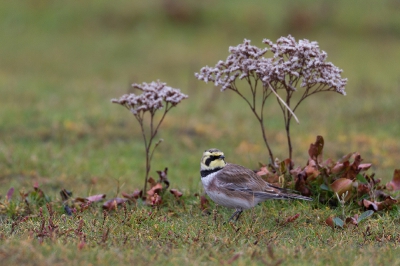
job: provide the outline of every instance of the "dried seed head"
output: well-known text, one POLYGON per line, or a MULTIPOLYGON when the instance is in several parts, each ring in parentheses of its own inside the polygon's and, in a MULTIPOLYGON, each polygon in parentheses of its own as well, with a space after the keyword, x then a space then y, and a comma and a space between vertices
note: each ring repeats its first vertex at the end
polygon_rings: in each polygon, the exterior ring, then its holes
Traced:
POLYGON ((225 61, 219 61, 215 67, 203 67, 200 72, 195 74, 198 79, 206 82, 211 81, 217 86, 221 87, 221 91, 228 89, 235 89, 235 80, 252 77, 261 80, 267 89, 267 84, 274 84, 275 89, 283 88, 295 91, 297 82, 293 81, 301 79, 299 87, 308 88, 319 86, 318 90, 332 91, 333 90, 341 94, 345 95, 345 86, 348 80, 341 78, 342 70, 338 68, 331 63, 326 61, 327 57, 327 53, 320 50, 317 42, 311 42, 307 40, 300 40, 297 43, 293 37, 289 35, 288 37, 280 37, 275 44, 266 38, 262 41, 270 47, 263 49, 250 45, 250 41, 245 39, 243 43, 229 49, 230 54, 225 61), (270 50, 274 57, 269 58, 263 57, 270 50))
POLYGON ((131 93, 123 95, 118 99, 112 99, 111 101, 122 105, 126 107, 135 115, 141 112, 149 111, 154 112, 159 109, 163 108, 165 103, 169 103, 174 106, 181 102, 184 99, 188 98, 188 96, 182 93, 179 89, 175 89, 166 85, 166 84, 159 81, 154 82, 138 84, 132 84, 132 87, 141 90, 142 94, 138 95, 131 93))

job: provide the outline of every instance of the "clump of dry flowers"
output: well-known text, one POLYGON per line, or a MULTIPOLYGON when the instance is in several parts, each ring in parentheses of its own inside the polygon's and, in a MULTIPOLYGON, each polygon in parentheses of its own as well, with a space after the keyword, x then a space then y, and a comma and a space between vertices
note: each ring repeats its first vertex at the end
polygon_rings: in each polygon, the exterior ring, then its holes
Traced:
POLYGON ((184 94, 179 90, 168 86, 160 81, 138 84, 132 84, 132 87, 143 92, 140 94, 129 93, 122 96, 118 99, 111 99, 112 103, 117 103, 127 108, 134 116, 139 123, 141 127, 145 147, 146 157, 146 171, 143 191, 147 191, 146 188, 150 170, 151 168, 151 161, 156 147, 161 143, 162 139, 161 139, 153 145, 154 139, 163 120, 170 109, 174 107, 184 99, 188 98, 188 96, 184 94), (144 118, 147 111, 150 114, 149 129, 146 133, 146 126, 144 122, 144 118), (157 122, 155 117, 156 111, 162 109, 164 109, 160 119, 157 122))
POLYGON ((274 157, 266 135, 265 118, 265 102, 270 95, 275 95, 284 117, 290 159, 292 159, 292 147, 290 135, 290 122, 293 117, 297 120, 294 113, 301 102, 307 97, 319 92, 332 91, 345 95, 345 86, 348 80, 341 77, 342 70, 338 68, 331 63, 326 61, 327 53, 319 49, 318 43, 305 40, 296 41, 291 35, 277 39, 276 43, 264 38, 263 43, 270 47, 262 48, 251 45, 249 40, 245 39, 243 44, 229 48, 230 56, 224 61, 220 61, 213 67, 204 67, 195 75, 198 79, 206 82, 211 81, 223 91, 232 90, 245 100, 256 117, 260 125, 263 138, 269 152, 270 160, 274 163, 274 157), (293 94, 297 91, 303 94, 294 103, 293 94), (250 96, 240 83, 241 79, 247 83, 244 87, 250 88, 250 96), (271 57, 264 57, 270 51, 271 57))

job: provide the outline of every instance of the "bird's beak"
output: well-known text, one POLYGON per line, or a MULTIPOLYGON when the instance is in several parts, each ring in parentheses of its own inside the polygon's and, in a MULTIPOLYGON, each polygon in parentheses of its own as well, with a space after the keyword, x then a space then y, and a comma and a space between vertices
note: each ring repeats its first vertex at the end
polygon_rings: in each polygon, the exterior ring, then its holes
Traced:
POLYGON ((220 159, 224 159, 226 157, 224 155, 220 155, 219 157, 220 159))

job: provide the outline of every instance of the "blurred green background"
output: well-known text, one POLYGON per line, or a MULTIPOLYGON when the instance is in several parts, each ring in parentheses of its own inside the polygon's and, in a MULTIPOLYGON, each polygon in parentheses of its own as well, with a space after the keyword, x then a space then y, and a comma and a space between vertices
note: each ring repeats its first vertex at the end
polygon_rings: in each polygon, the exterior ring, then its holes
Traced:
MULTIPOLYGON (((309 97, 297 111, 301 123, 292 125, 295 164, 303 166, 308 158, 307 149, 318 134, 325 137, 325 158, 337 159, 350 152, 359 151, 366 162, 373 162, 372 170, 380 178, 389 179, 400 160, 400 126, 398 109, 400 82, 400 0, 374 1, 263 1, 259 0, 239 1, 152 0, 144 1, 62 1, 23 1, 2 1, 0 12, 0 178, 1 194, 5 194, 10 186, 23 190, 36 182, 56 196, 59 189, 66 188, 78 195, 100 193, 115 194, 119 191, 130 191, 141 186, 144 173, 144 149, 139 126, 130 113, 110 100, 130 91, 130 84, 160 80, 175 88, 179 88, 190 97, 169 113, 157 137, 165 139, 155 154, 151 175, 156 176, 155 171, 169 167, 171 186, 186 191, 199 191, 199 159, 206 148, 216 147, 224 151, 228 161, 242 164, 250 168, 256 168, 259 161, 267 162, 268 154, 263 142, 257 122, 244 102, 231 92, 220 93, 218 89, 195 78, 193 74, 206 65, 212 66, 228 57, 228 47, 242 43, 244 38, 252 40, 252 44, 261 47, 264 37, 276 42, 279 37, 290 34, 296 38, 317 41, 322 49, 328 53, 328 60, 343 70, 343 77, 348 78, 347 97, 332 92, 309 97)), ((267 129, 275 156, 283 159, 288 156, 281 112, 273 101, 267 108, 267 129)))

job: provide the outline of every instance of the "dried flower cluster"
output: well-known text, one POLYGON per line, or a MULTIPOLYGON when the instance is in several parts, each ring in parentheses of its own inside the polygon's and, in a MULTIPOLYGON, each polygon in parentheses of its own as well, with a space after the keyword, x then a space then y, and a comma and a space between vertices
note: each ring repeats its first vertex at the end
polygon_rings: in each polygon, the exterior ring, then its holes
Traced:
MULTIPOLYGON (((311 87, 317 84, 331 88, 344 95, 346 94, 344 90, 348 79, 341 79, 341 70, 329 62, 326 62, 327 56, 326 52, 320 50, 317 42, 311 42, 307 40, 301 40, 297 43, 293 37, 289 35, 288 37, 280 37, 276 43, 264 38, 263 42, 271 47, 262 49, 250 44, 250 40, 245 39, 243 44, 229 48, 230 56, 224 61, 219 61, 215 67, 203 67, 200 72, 195 74, 198 79, 206 82, 211 81, 217 86, 221 86, 221 91, 228 89, 236 89, 235 82, 237 78, 242 79, 252 77, 263 82, 266 89, 268 89, 268 83, 275 84, 279 83, 285 88, 295 91, 297 83, 301 79, 300 87, 311 87), (273 58, 268 58, 263 57, 270 50, 273 54, 273 58)), ((273 86, 278 89, 283 87, 279 87, 273 86)))
POLYGON ((213 67, 204 67, 195 75, 198 79, 206 82, 211 81, 223 91, 229 89, 240 95, 248 104, 260 123, 265 143, 269 151, 271 162, 275 161, 265 135, 264 118, 264 107, 266 100, 272 93, 278 97, 278 103, 283 113, 285 122, 285 128, 287 132, 290 160, 292 156, 292 150, 290 136, 290 121, 300 103, 309 96, 315 93, 325 91, 334 91, 344 95, 347 79, 341 78, 341 70, 329 62, 326 62, 327 56, 326 52, 320 50, 317 42, 312 42, 305 40, 296 41, 291 35, 287 37, 280 37, 275 44, 266 38, 262 41, 270 47, 262 48, 251 45, 249 40, 245 39, 243 44, 229 48, 230 56, 224 61, 220 61, 213 67), (238 86, 237 80, 246 80, 251 91, 252 99, 246 98, 238 86), (298 102, 293 104, 291 100, 292 94, 299 88, 304 88, 303 93, 298 102), (287 95, 281 98, 278 93, 282 89, 287 95), (269 50, 272 57, 265 57, 269 50), (256 101, 261 101, 260 105, 256 106, 256 101), (261 88, 261 93, 257 93, 261 88))
POLYGON ((178 89, 174 89, 159 81, 139 84, 132 84, 133 88, 140 90, 143 93, 139 95, 132 93, 124 95, 118 99, 112 99, 112 103, 117 103, 127 108, 134 116, 140 124, 145 147, 146 157, 146 171, 143 191, 146 191, 147 183, 151 165, 151 160, 155 150, 162 140, 159 140, 152 148, 152 144, 158 130, 168 111, 179 103, 184 99, 188 98, 188 96, 184 94, 178 89), (148 133, 146 133, 144 121, 144 114, 148 111, 150 114, 150 123, 148 133), (158 123, 155 119, 155 115, 156 111, 163 108, 165 109, 158 123))
POLYGON ((128 109, 135 115, 139 113, 148 111, 153 112, 164 107, 164 101, 167 105, 169 103, 173 106, 175 106, 184 99, 188 98, 188 96, 182 93, 179 89, 175 89, 166 85, 166 84, 159 81, 155 82, 154 81, 150 83, 132 84, 132 87, 141 91, 142 91, 142 94, 136 96, 134 93, 126 94, 122 96, 118 99, 112 99, 112 102, 120 104, 124 106, 128 109))

